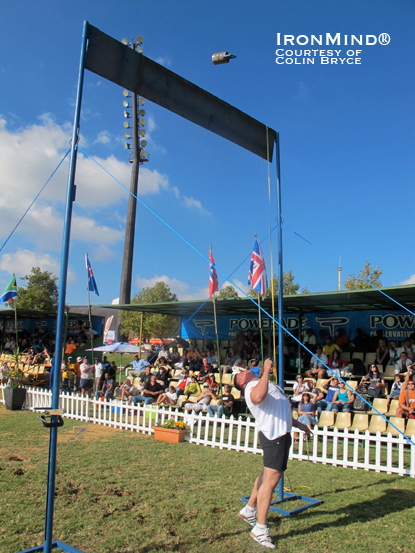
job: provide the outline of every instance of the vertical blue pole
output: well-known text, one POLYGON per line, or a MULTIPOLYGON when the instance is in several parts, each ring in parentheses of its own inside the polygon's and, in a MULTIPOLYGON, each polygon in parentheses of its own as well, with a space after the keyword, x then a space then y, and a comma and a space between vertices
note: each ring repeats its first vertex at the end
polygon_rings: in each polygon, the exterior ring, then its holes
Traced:
MULTIPOLYGON (((282 232, 281 192, 280 163, 279 133, 276 133, 276 160, 277 182, 277 215, 278 237, 278 311, 279 333, 279 349, 278 384, 284 389, 284 360, 283 343, 284 339, 283 324, 283 279, 282 232)), ((284 497, 284 477, 281 477, 279 484, 279 498, 281 501, 284 497)))
MULTIPOLYGON (((70 165, 68 178, 66 208, 64 224, 59 286, 59 297, 55 349, 55 361, 53 371, 52 409, 59 409, 60 373, 62 355, 63 331, 64 330, 66 289, 72 213, 72 205, 75 198, 75 176, 77 152, 77 145, 79 134, 80 117, 84 74, 84 63, 89 29, 89 25, 87 21, 84 22, 76 104, 72 139, 70 165)), ((46 514, 45 531, 44 553, 51 553, 52 545, 54 503, 56 468, 57 432, 57 427, 52 426, 50 432, 49 469, 48 480, 46 514)), ((51 416, 52 424, 57 421, 57 416, 51 416)))

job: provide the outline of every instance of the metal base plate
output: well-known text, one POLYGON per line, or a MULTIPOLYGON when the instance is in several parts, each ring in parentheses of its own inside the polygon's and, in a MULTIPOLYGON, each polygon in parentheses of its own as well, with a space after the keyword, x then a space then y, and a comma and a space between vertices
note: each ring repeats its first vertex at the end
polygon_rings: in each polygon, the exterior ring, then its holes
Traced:
MULTIPOLYGON (((288 492, 284 492, 284 498, 272 501, 270 505, 269 510, 276 512, 285 516, 295 515, 309 508, 314 507, 321 505, 324 501, 312 498, 305 496, 288 492), (276 507, 275 505, 279 505, 285 502, 299 500, 306 503, 290 511, 276 507)), ((239 498, 242 502, 246 503, 250 500, 250 495, 239 498)), ((275 489, 273 493, 279 494, 279 490, 275 489)))
MULTIPOLYGON (((58 540, 56 540, 52 542, 52 549, 59 548, 66 552, 71 553, 84 553, 84 552, 58 540)), ((44 550, 44 545, 41 545, 36 547, 24 550, 17 553, 26 553, 43 552, 44 550)))

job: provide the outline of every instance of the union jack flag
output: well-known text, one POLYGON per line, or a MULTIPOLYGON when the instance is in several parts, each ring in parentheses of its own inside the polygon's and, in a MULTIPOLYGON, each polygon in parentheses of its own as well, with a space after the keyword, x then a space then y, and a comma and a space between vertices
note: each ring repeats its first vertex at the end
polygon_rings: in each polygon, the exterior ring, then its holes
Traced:
POLYGON ((248 279, 248 285, 253 289, 257 291, 262 295, 265 296, 268 286, 266 270, 264 258, 262 250, 258 242, 257 238, 255 238, 254 248, 252 253, 248 279))
POLYGON ((212 298, 213 294, 218 290, 218 281, 217 274, 215 266, 212 252, 212 248, 210 246, 209 255, 209 299, 212 298))
POLYGON ((88 280, 88 285, 87 290, 91 291, 96 293, 97 297, 99 294, 96 282, 93 273, 91 265, 89 261, 88 254, 86 254, 85 259, 86 266, 87 270, 88 280))

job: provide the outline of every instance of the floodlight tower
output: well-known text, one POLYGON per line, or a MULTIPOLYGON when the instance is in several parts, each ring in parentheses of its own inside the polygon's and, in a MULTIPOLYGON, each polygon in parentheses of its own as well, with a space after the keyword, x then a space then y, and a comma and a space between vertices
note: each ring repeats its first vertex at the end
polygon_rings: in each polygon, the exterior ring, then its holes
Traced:
MULTIPOLYGON (((125 142, 125 147, 130 151, 129 160, 132 165, 130 188, 131 193, 129 198, 126 227, 121 279, 119 299, 119 304, 129 304, 131 300, 131 292, 133 257, 136 214, 137 201, 136 199, 138 188, 139 166, 143 163, 149 161, 147 152, 143 149, 147 146, 147 142, 144 138, 146 134, 144 127, 146 123, 144 116, 146 112, 143 108, 145 102, 145 98, 139 97, 134 91, 131 95, 127 89, 123 91, 124 99, 123 103, 125 120, 124 123, 124 138, 128 140, 132 140, 132 153, 130 142, 125 142), (132 124, 130 124, 131 113, 128 109, 132 109, 132 124), (131 106, 128 99, 131 98, 131 106)), ((143 36, 138 36, 136 40, 132 39, 132 42, 128 42, 127 39, 123 39, 122 43, 131 47, 132 49, 141 54, 143 50, 142 44, 143 40, 143 36)))

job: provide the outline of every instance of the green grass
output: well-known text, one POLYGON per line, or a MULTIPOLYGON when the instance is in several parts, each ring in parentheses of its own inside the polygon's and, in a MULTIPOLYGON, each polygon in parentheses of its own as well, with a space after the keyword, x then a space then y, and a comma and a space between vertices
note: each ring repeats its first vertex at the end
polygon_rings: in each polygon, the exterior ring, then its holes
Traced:
MULTIPOLYGON (((209 448, 192 444, 168 444, 156 441, 150 436, 89 425, 78 437, 72 439, 85 424, 65 419, 65 426, 59 432, 54 537, 88 553, 144 553, 177 551, 181 553, 234 552, 241 553, 264 550, 250 539, 248 526, 236 516, 242 504, 237 498, 249 494, 254 478, 261 471, 262 456, 209 448)), ((292 518, 270 513, 269 520, 272 538, 278 543, 277 551, 288 553, 398 552, 409 553, 413 551, 412 529, 415 512, 415 483, 413 479, 302 462, 291 461, 284 482, 293 486, 293 491, 322 499, 324 504, 292 518)), ((11 553, 40 544, 43 537, 49 432, 33 412, 8 412, 0 406, 1 441, 0 447, 0 553, 11 553)))

